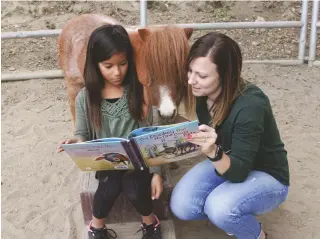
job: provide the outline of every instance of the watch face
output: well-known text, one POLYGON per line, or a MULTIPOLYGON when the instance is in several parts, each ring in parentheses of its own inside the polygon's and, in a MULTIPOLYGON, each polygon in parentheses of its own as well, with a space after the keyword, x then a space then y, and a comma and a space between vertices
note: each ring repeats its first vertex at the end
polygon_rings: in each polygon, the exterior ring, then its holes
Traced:
POLYGON ((219 144, 217 147, 216 156, 215 155, 216 160, 220 160, 222 158, 223 152, 222 148, 219 144))

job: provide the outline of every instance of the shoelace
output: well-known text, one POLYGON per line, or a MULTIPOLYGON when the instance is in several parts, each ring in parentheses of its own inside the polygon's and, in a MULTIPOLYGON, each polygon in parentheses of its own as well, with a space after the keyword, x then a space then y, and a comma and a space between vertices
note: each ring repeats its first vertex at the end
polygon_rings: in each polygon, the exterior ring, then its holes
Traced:
POLYGON ((156 228, 154 224, 153 224, 146 226, 147 225, 142 225, 141 227, 134 235, 143 230, 143 231, 147 232, 143 235, 142 239, 146 239, 149 237, 147 236, 154 235, 155 235, 156 230, 157 232, 157 226, 156 228))
MULTIPOLYGON (((105 228, 100 232, 104 234, 105 234, 112 239, 118 238, 117 237, 117 235, 115 231, 111 229, 105 228)), ((91 230, 91 231, 94 235, 97 231, 91 230)))
POLYGON ((115 231, 111 229, 108 229, 107 227, 106 232, 110 238, 115 239, 113 238, 117 238, 117 235, 115 231), (113 235, 110 233, 111 231, 113 234, 113 235))

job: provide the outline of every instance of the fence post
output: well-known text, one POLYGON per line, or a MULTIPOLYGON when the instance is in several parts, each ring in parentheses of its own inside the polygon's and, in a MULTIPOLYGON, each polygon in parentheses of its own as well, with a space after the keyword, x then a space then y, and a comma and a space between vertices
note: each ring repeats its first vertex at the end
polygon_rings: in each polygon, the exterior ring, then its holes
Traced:
POLYGON ((316 52, 317 34, 317 29, 319 10, 319 0, 313 0, 312 17, 311 30, 310 39, 309 50, 308 65, 311 66, 312 66, 316 58, 316 52))
POLYGON ((300 31, 299 50, 298 59, 303 63, 305 59, 306 43, 307 32, 308 16, 308 0, 302 0, 301 18, 302 26, 300 31))
POLYGON ((147 1, 145 0, 140 0, 140 26, 143 28, 147 26, 147 1))

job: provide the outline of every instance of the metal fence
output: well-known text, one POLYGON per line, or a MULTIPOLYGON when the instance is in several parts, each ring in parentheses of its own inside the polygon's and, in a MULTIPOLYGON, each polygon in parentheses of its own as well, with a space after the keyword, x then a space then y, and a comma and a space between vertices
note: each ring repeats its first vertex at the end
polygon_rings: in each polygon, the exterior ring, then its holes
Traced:
POLYGON ((319 0, 313 0, 312 14, 311 31, 310 38, 309 51, 308 64, 309 66, 316 65, 320 65, 320 60, 316 61, 316 53, 317 45, 316 47, 317 41, 317 28, 319 28, 320 29, 319 13, 319 0))
MULTIPOLYGON (((309 57, 306 56, 306 46, 308 22, 308 0, 301 0, 301 16, 300 21, 276 21, 254 22, 230 22, 208 23, 173 24, 176 26, 181 27, 189 27, 198 30, 221 29, 243 29, 266 28, 300 28, 299 50, 297 59, 261 60, 245 60, 244 63, 265 63, 270 64, 293 65, 300 65, 307 62, 309 66, 316 65, 320 65, 320 62, 316 60, 317 29, 320 25, 318 20, 319 10, 319 0, 313 0, 312 17, 310 42, 309 51, 309 57)), ((7 81, 42 78, 56 78, 63 77, 63 72, 60 70, 52 70, 50 71, 13 73, 9 74, 2 74, 1 81, 7 81)), ((5 32, 1 34, 1 39, 26 38, 49 37, 56 37, 61 33, 61 29, 55 30, 24 31, 16 32, 5 32)), ((147 27, 147 0, 140 0, 140 27, 147 27)), ((152 25, 155 26, 166 26, 164 25, 152 25)))

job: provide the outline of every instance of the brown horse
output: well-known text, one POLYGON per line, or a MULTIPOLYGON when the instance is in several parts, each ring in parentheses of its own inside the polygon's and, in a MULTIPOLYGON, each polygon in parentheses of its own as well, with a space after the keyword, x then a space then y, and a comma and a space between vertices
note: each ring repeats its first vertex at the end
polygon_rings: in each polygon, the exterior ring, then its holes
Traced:
MULTIPOLYGON (((127 29, 134 49, 134 57, 139 81, 144 85, 144 99, 146 104, 143 107, 145 116, 147 115, 151 105, 157 108, 160 117, 168 122, 173 122, 177 113, 178 107, 183 100, 187 108, 188 105, 188 91, 185 68, 189 48, 188 39, 192 36, 193 29, 185 29, 171 26, 160 28, 145 28, 139 29, 135 28, 127 29)), ((76 17, 70 20, 62 31, 59 40, 59 57, 60 65, 64 73, 65 81, 67 89, 73 125, 75 120, 75 97, 84 85, 83 75, 88 41, 91 34, 97 27, 107 24, 121 24, 114 19, 102 15, 94 14, 86 14, 76 17)))

